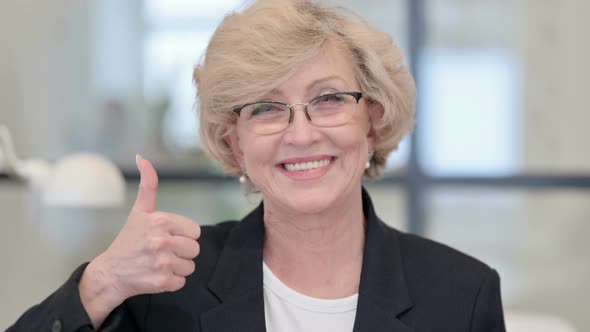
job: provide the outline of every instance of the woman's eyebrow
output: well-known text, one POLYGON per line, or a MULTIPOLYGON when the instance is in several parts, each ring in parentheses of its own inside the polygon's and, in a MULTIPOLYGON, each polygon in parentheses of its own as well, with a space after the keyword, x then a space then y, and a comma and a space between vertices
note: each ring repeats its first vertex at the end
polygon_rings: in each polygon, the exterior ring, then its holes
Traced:
POLYGON ((331 75, 329 76, 317 79, 313 81, 308 85, 307 89, 308 91, 312 90, 319 85, 320 85, 327 82, 334 81, 339 81, 342 83, 347 84, 346 80, 345 80, 341 77, 337 75, 331 75))
MULTIPOLYGON (((308 85, 306 89, 308 93, 313 90, 319 85, 325 84, 327 82, 334 81, 338 81, 347 86, 347 82, 343 78, 337 75, 332 75, 320 78, 313 81, 308 85)), ((260 98, 261 101, 273 101, 277 99, 285 99, 285 94, 279 89, 274 89, 269 92, 260 98)))
POLYGON ((277 98, 277 96, 280 100, 280 98, 284 98, 284 95, 282 91, 278 89, 274 89, 269 92, 261 97, 262 100, 273 100, 277 98))

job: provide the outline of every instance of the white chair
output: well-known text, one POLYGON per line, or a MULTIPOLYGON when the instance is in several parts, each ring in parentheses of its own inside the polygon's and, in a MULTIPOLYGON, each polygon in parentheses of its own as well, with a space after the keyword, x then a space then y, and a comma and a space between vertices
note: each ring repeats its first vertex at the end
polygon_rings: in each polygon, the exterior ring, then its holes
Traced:
POLYGON ((505 315, 505 320, 507 332, 579 332, 571 323, 564 319, 553 315, 529 312, 507 312, 505 315))

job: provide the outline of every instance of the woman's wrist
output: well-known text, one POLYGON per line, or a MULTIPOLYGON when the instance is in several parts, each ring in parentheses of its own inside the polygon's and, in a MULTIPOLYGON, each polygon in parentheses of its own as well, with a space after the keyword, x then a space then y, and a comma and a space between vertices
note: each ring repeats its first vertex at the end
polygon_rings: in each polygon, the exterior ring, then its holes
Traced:
POLYGON ((112 279, 108 273, 108 269, 101 260, 100 256, 89 263, 83 273, 78 286, 81 302, 90 319, 95 329, 99 328, 109 314, 125 300, 116 290, 117 288, 112 279))

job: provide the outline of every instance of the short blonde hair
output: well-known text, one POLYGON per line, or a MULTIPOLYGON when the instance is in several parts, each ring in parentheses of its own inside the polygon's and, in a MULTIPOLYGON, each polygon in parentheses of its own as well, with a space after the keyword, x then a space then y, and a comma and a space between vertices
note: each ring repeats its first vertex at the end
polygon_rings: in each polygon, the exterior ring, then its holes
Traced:
POLYGON ((377 137, 370 169, 366 170, 365 175, 371 178, 379 176, 386 163, 388 155, 397 148, 402 138, 413 129, 415 102, 415 83, 404 61, 402 52, 391 36, 370 26, 367 21, 349 10, 339 7, 328 7, 311 0, 259 0, 242 12, 233 12, 227 15, 213 34, 204 57, 194 70, 194 79, 197 86, 198 108, 200 119, 200 132, 203 149, 212 158, 218 161, 224 170, 237 174, 241 174, 241 166, 234 157, 225 138, 236 123, 236 115, 232 110, 235 106, 251 102, 279 86, 290 77, 304 64, 317 55, 328 41, 334 41, 349 53, 364 97, 382 106, 382 114, 371 122, 377 137))

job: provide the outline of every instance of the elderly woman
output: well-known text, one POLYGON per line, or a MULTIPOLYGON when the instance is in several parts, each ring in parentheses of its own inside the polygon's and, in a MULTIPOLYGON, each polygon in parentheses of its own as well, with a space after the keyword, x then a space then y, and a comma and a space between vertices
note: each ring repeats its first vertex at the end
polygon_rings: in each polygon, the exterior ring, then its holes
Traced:
POLYGON ((362 176, 376 177, 384 167, 387 157, 412 128, 415 88, 400 51, 392 39, 349 11, 304 0, 260 0, 240 13, 227 15, 212 37, 203 61, 193 72, 198 89, 202 142, 207 153, 251 189, 261 192, 262 204, 243 219, 200 228, 189 218, 156 210, 157 174, 147 160, 137 157, 141 179, 137 200, 122 231, 107 250, 86 265, 80 266, 63 286, 43 302, 27 311, 11 330, 41 331, 46 330, 85 331, 95 329, 130 331, 328 331, 504 331, 498 274, 483 263, 442 245, 392 229, 377 217, 368 193, 361 187, 362 176))

